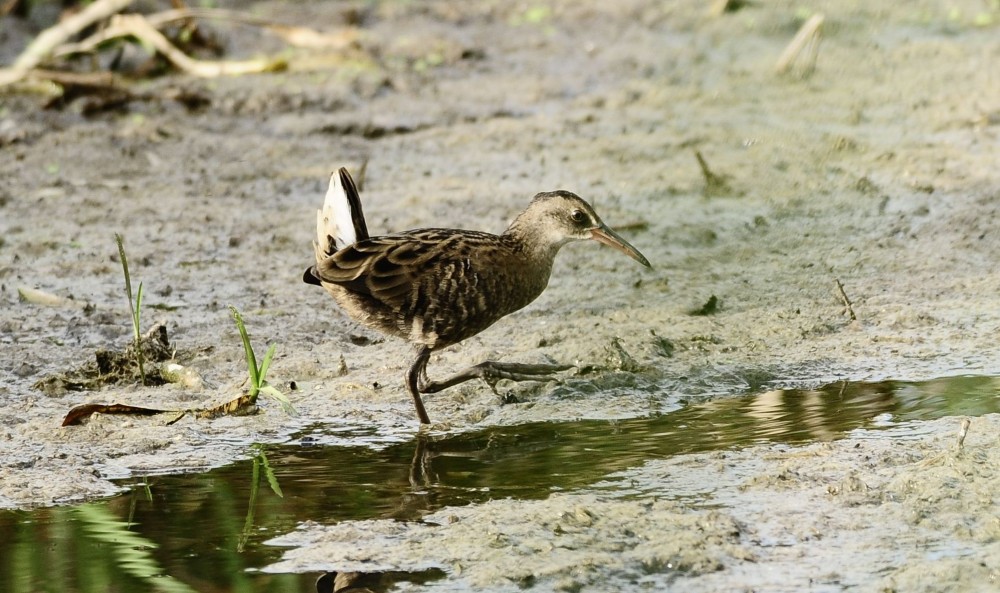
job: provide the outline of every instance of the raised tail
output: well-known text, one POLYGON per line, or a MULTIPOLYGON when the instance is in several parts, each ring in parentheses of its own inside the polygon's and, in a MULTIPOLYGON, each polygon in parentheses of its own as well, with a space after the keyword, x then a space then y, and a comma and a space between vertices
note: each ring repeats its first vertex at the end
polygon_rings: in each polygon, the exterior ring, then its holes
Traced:
MULTIPOLYGON (((316 262, 318 263, 347 246, 369 237, 358 190, 347 169, 342 167, 332 175, 322 209, 317 211, 317 237, 314 243, 316 262)), ((304 273, 304 281, 311 284, 320 284, 312 266, 304 273)))
POLYGON ((318 262, 347 246, 369 237, 358 190, 347 169, 342 167, 332 176, 322 209, 317 211, 317 228, 316 257, 318 262))

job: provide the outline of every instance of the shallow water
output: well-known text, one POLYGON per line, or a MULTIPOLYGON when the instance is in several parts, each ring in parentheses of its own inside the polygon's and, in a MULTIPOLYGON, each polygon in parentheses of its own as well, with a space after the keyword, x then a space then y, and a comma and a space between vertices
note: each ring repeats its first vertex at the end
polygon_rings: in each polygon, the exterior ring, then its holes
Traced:
MULTIPOLYGON (((317 575, 277 575, 254 572, 279 558, 282 550, 262 544, 308 520, 323 524, 370 518, 413 520, 440 508, 501 498, 530 499, 593 485, 611 474, 651 460, 697 452, 739 448, 762 442, 805 443, 835 439, 857 428, 892 428, 884 438, 901 439, 918 429, 907 422, 956 415, 976 416, 1000 411, 999 380, 987 377, 954 377, 919 383, 838 383, 816 390, 780 390, 688 406, 667 414, 630 420, 541 423, 455 434, 431 435, 399 443, 380 443, 364 432, 335 433, 317 425, 287 444, 252 447, 248 459, 207 473, 149 477, 130 481, 131 493, 101 502, 72 506, 0 513, 0 591, 250 591, 314 591, 317 575)), ((440 571, 392 575, 371 586, 377 591, 401 580, 420 582, 440 577, 440 571)))

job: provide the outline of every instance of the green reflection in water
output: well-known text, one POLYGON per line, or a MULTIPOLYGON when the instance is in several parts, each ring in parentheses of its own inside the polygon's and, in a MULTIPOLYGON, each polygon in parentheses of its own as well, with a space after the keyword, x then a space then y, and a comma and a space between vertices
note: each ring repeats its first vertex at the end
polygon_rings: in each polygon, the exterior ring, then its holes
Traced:
MULTIPOLYGON (((166 593, 194 593, 192 588, 168 575, 163 574, 162 569, 150 552, 157 547, 152 542, 135 532, 129 530, 130 525, 114 516, 106 506, 97 503, 80 505, 70 509, 74 519, 81 525, 84 537, 98 546, 108 549, 114 560, 114 565, 126 575, 142 583, 149 589, 166 593)), ((85 565, 80 568, 88 569, 95 568, 95 565, 85 565)))
POLYGON ((252 447, 254 454, 251 461, 252 467, 248 508, 243 529, 237 549, 238 552, 243 552, 250 537, 255 524, 255 515, 262 469, 266 479, 274 494, 279 497, 284 497, 277 478, 268 461, 263 445, 256 444, 252 447))
MULTIPOLYGON (((1000 380, 981 377, 955 377, 920 383, 835 384, 816 390, 781 390, 693 405, 659 416, 618 421, 587 421, 495 427, 473 432, 424 437, 375 449, 361 446, 306 446, 333 433, 339 442, 351 443, 338 428, 316 426, 291 445, 255 445, 248 460, 206 473, 143 478, 129 495, 86 505, 0 513, 0 592, 72 591, 313 591, 316 575, 268 575, 251 571, 277 560, 281 551, 261 544, 307 520, 329 523, 345 520, 389 517, 410 520, 447 505, 462 505, 500 497, 540 498, 555 490, 568 490, 593 484, 606 476, 652 459, 693 452, 728 449, 765 441, 799 443, 838 438, 853 429, 954 415, 976 416, 1000 411, 1000 380)), ((427 575, 399 575, 395 580, 434 578, 427 575)))

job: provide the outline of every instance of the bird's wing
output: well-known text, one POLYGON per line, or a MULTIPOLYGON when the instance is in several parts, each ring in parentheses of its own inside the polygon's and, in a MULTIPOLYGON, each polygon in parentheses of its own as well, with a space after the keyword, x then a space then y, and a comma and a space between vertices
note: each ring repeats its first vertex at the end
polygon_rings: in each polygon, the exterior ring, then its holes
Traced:
POLYGON ((353 292, 368 295, 394 308, 402 307, 430 270, 439 268, 449 260, 461 255, 453 248, 459 237, 457 233, 446 229, 426 229, 393 235, 374 237, 349 245, 319 262, 315 268, 315 274, 321 281, 339 285, 353 292))

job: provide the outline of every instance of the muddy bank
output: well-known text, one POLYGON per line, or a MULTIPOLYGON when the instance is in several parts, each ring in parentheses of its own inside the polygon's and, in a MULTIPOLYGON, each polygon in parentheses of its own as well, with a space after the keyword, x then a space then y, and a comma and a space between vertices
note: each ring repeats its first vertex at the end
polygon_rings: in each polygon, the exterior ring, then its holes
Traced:
MULTIPOLYGON (((439 376, 485 358, 569 362, 594 370, 569 385, 500 386, 522 405, 503 406, 484 385, 467 385, 427 399, 432 418, 450 427, 525 419, 628 416, 673 408, 681 397, 710 397, 775 383, 820 384, 836 379, 926 378, 943 374, 996 372, 997 276, 991 263, 1000 243, 993 224, 997 208, 997 81, 990 66, 999 48, 992 28, 975 26, 930 4, 878 10, 830 5, 819 61, 812 76, 776 76, 770 68, 799 19, 782 6, 752 7, 711 19, 696 3, 666 6, 636 2, 613 10, 574 4, 556 4, 527 22, 521 8, 487 4, 472 8, 443 3, 375 6, 359 30, 362 42, 331 68, 202 82, 171 78, 155 85, 192 85, 212 94, 211 106, 194 114, 172 105, 133 105, 128 113, 89 117, 36 110, 31 97, 5 97, 5 129, 13 129, 3 162, 3 341, 11 356, 3 379, 4 458, 48 475, 78 472, 128 450, 106 448, 104 430, 139 449, 162 452, 160 467, 197 465, 212 434, 276 435, 293 431, 297 421, 276 412, 216 428, 209 422, 164 430, 156 421, 104 419, 96 432, 52 428, 71 405, 92 401, 171 406, 232 397, 242 379, 241 354, 225 306, 244 309, 254 338, 280 344, 272 379, 300 387, 292 396, 305 418, 416 429, 400 379, 412 355, 408 346, 370 334, 347 320, 324 294, 297 281, 310 256, 311 220, 329 169, 368 161, 364 197, 373 232, 439 224, 499 231, 536 190, 566 187, 591 199, 655 264, 648 272, 595 245, 572 245, 561 254, 549 290, 532 306, 432 361, 430 372, 439 376), (128 339, 128 321, 110 234, 124 232, 137 279, 147 282, 147 319, 161 318, 210 387, 204 391, 126 388, 48 397, 31 388, 35 382, 128 339), (731 191, 706 199, 694 149, 726 180, 731 191), (69 304, 48 308, 17 300, 20 284, 53 293, 69 304), (850 322, 833 280, 841 280, 859 318, 850 322), (712 316, 689 315, 714 296, 719 308, 712 316), (432 69, 417 63, 431 53, 442 58, 432 69)), ((6 485, 9 505, 44 501, 6 485)), ((265 2, 258 10, 297 16, 265 2)), ((82 497, 89 492, 71 481, 64 487, 82 497)))
POLYGON ((531 587, 560 591, 644 590, 672 586, 686 591, 755 590, 780 591, 887 591, 988 591, 1000 581, 1000 550, 994 496, 997 480, 996 434, 1000 417, 990 415, 974 419, 961 449, 957 437, 960 422, 948 419, 903 426, 890 431, 857 430, 846 439, 801 447, 755 446, 736 451, 691 455, 656 461, 612 476, 593 487, 532 502, 506 500, 442 509, 413 524, 389 520, 344 522, 333 525, 306 524, 270 543, 292 549, 267 571, 300 572, 323 570, 371 572, 445 570, 447 577, 434 583, 434 590, 516 591, 531 587))
MULTIPOLYGON (((651 272, 596 244, 572 245, 560 254, 548 291, 533 305, 431 361, 431 376, 441 376, 484 359, 577 363, 562 383, 457 387, 425 399, 436 432, 550 419, 635 417, 768 386, 825 384, 838 379, 922 379, 951 374, 997 374, 1000 276, 996 271, 1000 128, 999 38, 981 2, 922 2, 865 8, 849 2, 823 3, 826 21, 815 71, 777 77, 773 64, 806 15, 789 4, 754 5, 711 18, 701 3, 635 2, 624 4, 553 2, 540 11, 501 3, 374 4, 352 22, 335 3, 311 4, 300 13, 281 2, 256 3, 256 13, 304 25, 357 26, 359 44, 338 55, 302 53, 287 73, 206 81, 167 77, 141 86, 190 88, 211 97, 208 105, 193 111, 172 102, 131 104, 126 110, 85 117, 75 110, 41 111, 34 96, 0 96, 0 342, 7 362, 0 367, 0 508, 74 502, 115 493, 114 477, 214 467, 246 454, 250 442, 280 442, 307 425, 378 427, 387 438, 409 438, 418 428, 401 379, 414 354, 407 345, 369 333, 346 319, 323 292, 300 283, 302 270, 311 263, 313 222, 329 170, 368 163, 362 197, 373 233, 425 226, 456 226, 499 232, 537 191, 564 188, 582 195, 653 262, 651 272), (203 389, 128 386, 46 395, 32 385, 92 357, 98 349, 124 349, 131 332, 112 233, 125 234, 134 282, 145 281, 148 325, 162 319, 184 363, 203 375, 203 389), (115 402, 154 407, 209 407, 238 396, 246 369, 227 305, 240 307, 256 345, 279 344, 270 379, 290 396, 300 415, 292 418, 272 404, 257 416, 216 420, 96 417, 83 427, 58 428, 65 411, 80 403, 115 402), (727 184, 707 197, 695 149, 727 184), (55 307, 19 301, 20 285, 59 296, 55 307), (839 278, 858 318, 852 322, 834 284, 839 278), (714 313, 692 315, 715 296, 714 313)), ((813 551, 824 542, 759 511, 739 512, 747 498, 783 492, 783 483, 762 480, 730 494, 721 521, 709 524, 703 553, 728 567, 734 559, 757 558, 740 573, 706 571, 688 577, 705 583, 765 581, 749 567, 792 562, 754 532, 796 539, 786 551, 813 551)), ((866 487, 855 506, 806 479, 801 485, 811 509, 852 523, 857 512, 891 532, 913 525, 903 482, 927 470, 881 441, 891 473, 854 463, 866 487)), ((818 472, 860 438, 775 460, 818 472)), ((560 504, 636 513, 636 504, 572 492, 549 503, 560 504)), ((926 506, 920 525, 936 538, 953 537, 945 507, 926 506)), ((874 531, 818 526, 819 534, 834 530, 840 552, 877 539, 874 531)), ((253 54, 259 34, 230 30, 233 56, 253 54)), ((705 519, 671 503, 655 508, 664 521, 695 522, 705 519)), ((902 589, 921 562, 915 554, 889 574, 902 589)), ((548 512, 510 500, 489 507, 512 515, 548 512)), ((905 426, 905 435, 952 431, 943 423, 905 426)), ((980 550, 956 562, 994 553, 989 540, 971 540, 980 550)), ((408 526, 404 532, 449 533, 444 527, 408 526)), ((683 456, 668 463, 698 465, 707 459, 683 456)), ((735 452, 733 464, 751 464, 750 452, 735 452)), ((836 486, 851 472, 838 470, 829 477, 836 486)), ((484 511, 470 507, 459 527, 484 511)), ((971 467, 962 476, 987 480, 971 467)))

